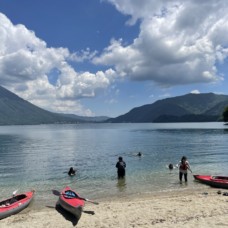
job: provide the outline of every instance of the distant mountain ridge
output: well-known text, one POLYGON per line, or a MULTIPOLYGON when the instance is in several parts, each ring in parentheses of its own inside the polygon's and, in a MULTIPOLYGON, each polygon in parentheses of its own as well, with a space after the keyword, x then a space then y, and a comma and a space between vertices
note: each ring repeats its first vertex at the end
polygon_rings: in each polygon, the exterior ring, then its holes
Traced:
POLYGON ((114 123, 125 123, 129 122, 133 123, 154 122, 206 122, 217 121, 221 120, 221 117, 225 107, 228 106, 228 95, 219 95, 212 93, 205 93, 203 94, 188 94, 171 98, 168 98, 154 102, 153 104, 143 105, 144 106, 134 108, 127 113, 118 117, 109 119, 106 121, 114 123))
MULTIPOLYGON (((99 117, 82 117, 74 115, 61 114, 57 113, 50 112, 40 108, 24 100, 15 94, 4 88, 0 86, 0 125, 31 125, 40 124, 73 123, 82 123, 87 122, 100 121, 99 117)), ((109 118, 101 117, 102 121, 109 118)))
POLYGON ((63 114, 50 112, 40 108, 24 100, 15 94, 0 86, 0 125, 24 125, 47 124, 80 123, 95 122, 124 123, 168 122, 205 122, 218 121, 222 120, 222 114, 226 106, 228 106, 228 95, 218 95, 213 93, 197 94, 188 94, 181 96, 159 100, 153 103, 134 108, 125 114, 114 118, 110 118, 105 116, 95 117, 85 117, 72 114, 63 114))
POLYGON ((88 117, 86 116, 80 116, 73 114, 59 114, 64 116, 67 117, 68 117, 79 120, 79 121, 88 122, 103 122, 109 119, 111 117, 103 116, 88 117))
POLYGON ((77 121, 73 120, 63 117, 59 115, 42 109, 24 100, 15 94, 0 86, 0 125, 24 125, 37 124, 60 123, 68 123, 72 122, 73 123, 77 121))

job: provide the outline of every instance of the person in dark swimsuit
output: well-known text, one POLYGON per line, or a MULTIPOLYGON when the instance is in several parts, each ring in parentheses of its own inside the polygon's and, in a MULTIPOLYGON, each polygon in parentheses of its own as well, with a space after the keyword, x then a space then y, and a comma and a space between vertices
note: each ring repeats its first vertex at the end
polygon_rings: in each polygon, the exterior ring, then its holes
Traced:
POLYGON ((72 168, 74 167, 70 167, 69 172, 68 170, 68 175, 71 176, 75 175, 76 173, 76 171, 72 168))
POLYGON ((124 162, 122 157, 119 157, 118 161, 119 160, 116 164, 117 172, 119 180, 120 178, 124 178, 125 177, 125 173, 126 163, 124 162))

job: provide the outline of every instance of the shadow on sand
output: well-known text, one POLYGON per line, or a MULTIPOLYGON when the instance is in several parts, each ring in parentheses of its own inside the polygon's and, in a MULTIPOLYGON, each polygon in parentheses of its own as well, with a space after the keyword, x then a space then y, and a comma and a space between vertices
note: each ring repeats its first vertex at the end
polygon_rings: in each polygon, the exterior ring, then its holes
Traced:
POLYGON ((83 213, 90 214, 91 215, 95 215, 95 212, 93 211, 83 211, 83 213))
POLYGON ((68 212, 62 208, 59 204, 56 204, 56 205, 55 209, 67 220, 71 222, 73 226, 76 226, 79 220, 73 215, 68 212))
MULTIPOLYGON (((55 207, 51 206, 46 206, 50 208, 55 208, 65 219, 71 222, 73 226, 76 226, 79 220, 79 219, 76 218, 76 217, 65 210, 58 204, 57 203, 55 207)), ((93 211, 82 211, 82 212, 88 214, 93 215, 96 213, 93 211)))

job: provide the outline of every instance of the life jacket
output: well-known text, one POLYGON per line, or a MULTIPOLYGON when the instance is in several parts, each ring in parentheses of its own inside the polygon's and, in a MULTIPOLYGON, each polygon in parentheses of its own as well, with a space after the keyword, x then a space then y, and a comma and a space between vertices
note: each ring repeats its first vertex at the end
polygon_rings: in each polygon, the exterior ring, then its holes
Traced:
POLYGON ((188 169, 188 165, 186 161, 185 162, 181 162, 180 167, 181 170, 187 170, 188 169))

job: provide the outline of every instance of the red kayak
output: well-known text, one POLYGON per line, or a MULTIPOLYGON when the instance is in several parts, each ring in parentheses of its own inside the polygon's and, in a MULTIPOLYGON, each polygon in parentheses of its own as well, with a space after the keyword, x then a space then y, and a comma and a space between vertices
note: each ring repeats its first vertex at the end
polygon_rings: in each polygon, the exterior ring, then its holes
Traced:
POLYGON ((16 195, 9 198, 0 202, 0 219, 2 219, 17 213, 21 211, 27 207, 33 198, 34 196, 34 190, 32 190, 32 191, 21 194, 16 195))
POLYGON ((62 191, 59 197, 59 201, 58 202, 62 208, 74 215, 78 220, 80 219, 83 208, 85 204, 85 199, 81 198, 78 193, 77 193, 74 191, 69 187, 65 187, 62 191))
POLYGON ((228 189, 228 177, 226 176, 212 176, 198 175, 194 175, 195 180, 199 181, 200 182, 211 186, 212 187, 227 189, 228 189))

